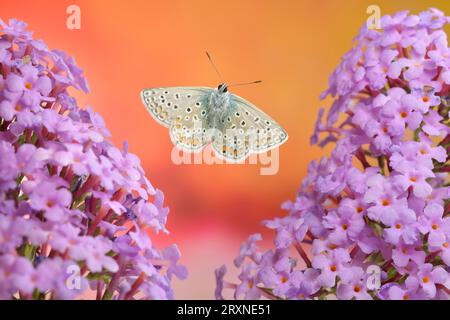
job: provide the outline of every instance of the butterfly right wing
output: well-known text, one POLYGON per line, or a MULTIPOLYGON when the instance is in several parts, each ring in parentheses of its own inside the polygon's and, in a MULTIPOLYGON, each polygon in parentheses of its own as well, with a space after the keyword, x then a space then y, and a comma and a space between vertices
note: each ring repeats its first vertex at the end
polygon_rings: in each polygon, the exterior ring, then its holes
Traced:
POLYGON ((201 150, 204 146, 210 142, 210 137, 207 133, 207 122, 209 97, 213 89, 206 87, 164 87, 160 88, 151 88, 142 90, 141 95, 142 100, 148 111, 157 122, 166 127, 169 127, 171 140, 178 147, 186 151, 193 152, 201 150))
POLYGON ((221 124, 222 130, 215 134, 212 144, 214 149, 220 157, 233 162, 239 162, 244 160, 250 153, 262 153, 277 147, 284 143, 288 139, 288 135, 284 129, 273 119, 248 101, 234 94, 231 94, 229 113, 222 119, 221 124))
POLYGON ((234 110, 240 113, 240 117, 232 117, 232 122, 236 123, 236 126, 245 130, 251 134, 249 145, 250 151, 258 153, 267 151, 277 147, 287 141, 288 137, 287 133, 275 120, 248 101, 232 93, 231 98, 231 104, 234 110))

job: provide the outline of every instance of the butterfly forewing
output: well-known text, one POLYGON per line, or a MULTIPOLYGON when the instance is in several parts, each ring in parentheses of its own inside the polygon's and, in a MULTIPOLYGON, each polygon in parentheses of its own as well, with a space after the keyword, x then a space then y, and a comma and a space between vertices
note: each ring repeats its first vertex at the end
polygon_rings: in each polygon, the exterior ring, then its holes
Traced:
POLYGON ((172 142, 183 150, 192 151, 198 151, 210 141, 206 127, 206 121, 208 113, 208 100, 212 89, 205 87, 164 87, 162 88, 152 88, 143 90, 141 95, 143 102, 154 119, 161 124, 169 128, 172 142))

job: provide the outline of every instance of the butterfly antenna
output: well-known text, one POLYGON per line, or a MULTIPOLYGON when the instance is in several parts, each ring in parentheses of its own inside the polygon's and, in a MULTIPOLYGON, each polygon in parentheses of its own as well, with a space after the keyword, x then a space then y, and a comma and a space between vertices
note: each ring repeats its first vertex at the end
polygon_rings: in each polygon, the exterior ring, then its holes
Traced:
POLYGON ((228 87, 237 86, 247 85, 261 83, 262 81, 263 80, 259 80, 251 82, 239 83, 228 85, 228 87))
POLYGON ((214 63, 209 53, 206 50, 206 54, 209 60, 215 71, 219 77, 223 84, 223 82, 224 82, 222 77, 219 71, 218 70, 218 69, 214 63))

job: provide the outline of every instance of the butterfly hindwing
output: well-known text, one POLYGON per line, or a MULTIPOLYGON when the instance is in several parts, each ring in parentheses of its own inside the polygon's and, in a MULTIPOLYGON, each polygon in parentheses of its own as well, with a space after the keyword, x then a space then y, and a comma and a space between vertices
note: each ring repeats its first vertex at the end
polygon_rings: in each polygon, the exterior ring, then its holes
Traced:
POLYGON ((238 129, 224 128, 226 130, 215 130, 214 135, 212 141, 212 146, 217 155, 221 158, 234 162, 238 162, 244 160, 248 156, 250 152, 249 143, 249 136, 242 132, 238 129))
POLYGON ((183 150, 192 151, 199 151, 210 141, 206 131, 206 121, 208 113, 208 101, 209 95, 212 89, 205 87, 164 87, 162 88, 156 88, 144 89, 141 94, 142 99, 152 117, 159 123, 169 128, 171 138, 172 142, 183 150))

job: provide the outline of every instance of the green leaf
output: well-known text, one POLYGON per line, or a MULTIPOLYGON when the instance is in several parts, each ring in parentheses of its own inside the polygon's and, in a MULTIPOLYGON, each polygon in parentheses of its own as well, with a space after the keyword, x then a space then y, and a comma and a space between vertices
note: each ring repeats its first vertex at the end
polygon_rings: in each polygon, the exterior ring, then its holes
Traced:
POLYGON ((103 300, 111 300, 113 293, 112 291, 106 291, 103 296, 102 299, 103 300))
POLYGON ((396 269, 392 267, 392 268, 389 269, 387 273, 387 278, 390 279, 397 275, 397 271, 396 269))
POLYGON ((401 277, 398 281, 399 284, 403 284, 407 278, 408 276, 409 275, 405 275, 401 277))
POLYGON ((98 280, 102 281, 107 284, 111 281, 111 275, 107 273, 97 272, 99 273, 94 273, 90 272, 87 276, 87 279, 92 280, 98 280))
POLYGON ((23 256, 32 261, 34 260, 37 249, 38 248, 32 245, 27 243, 24 247, 23 250, 23 256))
POLYGON ((374 264, 382 264, 384 261, 384 259, 380 251, 378 251, 369 255, 365 260, 365 262, 371 263, 374 264))
POLYGON ((24 174, 21 173, 21 175, 20 173, 16 180, 16 183, 19 184, 21 183, 24 177, 24 174))
POLYGON ((34 290, 32 295, 34 300, 42 300, 44 296, 44 294, 42 294, 37 288, 35 289, 34 290))
POLYGON ((377 157, 377 161, 380 168, 380 170, 383 176, 384 174, 385 176, 385 160, 384 156, 380 156, 382 157, 377 157))

